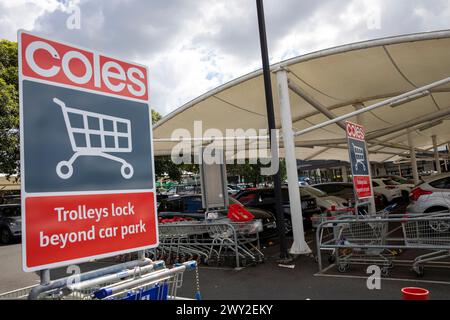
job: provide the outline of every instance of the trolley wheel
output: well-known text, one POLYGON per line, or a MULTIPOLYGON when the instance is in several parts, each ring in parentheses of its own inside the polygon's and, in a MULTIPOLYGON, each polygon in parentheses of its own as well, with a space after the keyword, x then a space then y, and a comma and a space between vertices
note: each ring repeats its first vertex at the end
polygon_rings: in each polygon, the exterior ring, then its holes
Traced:
POLYGON ((418 267, 414 267, 414 269, 413 269, 416 274, 417 277, 420 278, 424 277, 425 272, 424 271, 424 267, 422 266, 416 266, 418 267))
POLYGON ((131 179, 133 177, 134 173, 134 169, 130 164, 126 163, 124 163, 121 168, 121 172, 122 176, 126 179, 131 179))
POLYGON ((56 172, 58 176, 62 179, 69 179, 73 174, 73 165, 68 161, 63 161, 59 162, 56 168, 56 172))
POLYGON ((381 270, 381 275, 384 277, 390 277, 391 274, 390 269, 389 267, 383 267, 381 270))
POLYGON ((350 266, 349 264, 340 264, 338 267, 338 271, 341 273, 345 273, 349 270, 350 266))

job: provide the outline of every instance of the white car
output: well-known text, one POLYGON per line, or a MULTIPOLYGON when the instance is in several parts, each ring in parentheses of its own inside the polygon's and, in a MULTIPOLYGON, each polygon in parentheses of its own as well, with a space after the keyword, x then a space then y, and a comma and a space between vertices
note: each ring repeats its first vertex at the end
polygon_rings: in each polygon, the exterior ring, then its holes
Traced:
POLYGON ((411 191, 410 199, 411 203, 407 209, 407 213, 418 214, 442 212, 449 212, 450 208, 450 173, 440 175, 427 177, 423 177, 423 183, 411 191))
POLYGON ((383 199, 384 204, 387 204, 397 199, 402 198, 402 193, 398 183, 390 179, 372 179, 372 183, 374 192, 377 192, 381 194, 383 199))
POLYGON ((301 189, 306 193, 316 199, 317 206, 322 212, 331 211, 332 207, 335 207, 336 210, 345 209, 349 207, 348 201, 342 198, 334 196, 329 196, 324 192, 318 189, 308 186, 302 186, 301 189))
POLYGON ((415 185, 413 180, 404 178, 399 176, 392 175, 390 176, 385 176, 375 178, 377 179, 389 179, 396 183, 401 190, 403 199, 408 200, 411 191, 414 189, 415 185))

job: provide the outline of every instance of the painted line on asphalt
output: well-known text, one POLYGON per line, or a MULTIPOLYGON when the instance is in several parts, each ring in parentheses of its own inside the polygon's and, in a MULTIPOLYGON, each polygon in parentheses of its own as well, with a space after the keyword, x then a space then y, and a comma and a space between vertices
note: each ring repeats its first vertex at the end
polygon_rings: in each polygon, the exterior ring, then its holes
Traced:
MULTIPOLYGON (((450 285, 450 282, 443 281, 423 280, 410 279, 392 278, 382 278, 383 281, 387 281, 406 282, 422 283, 431 284, 435 284, 450 285)), ((367 281, 368 277, 359 276, 343 275, 329 275, 318 273, 313 276, 320 277, 337 278, 348 279, 363 279, 367 281)))

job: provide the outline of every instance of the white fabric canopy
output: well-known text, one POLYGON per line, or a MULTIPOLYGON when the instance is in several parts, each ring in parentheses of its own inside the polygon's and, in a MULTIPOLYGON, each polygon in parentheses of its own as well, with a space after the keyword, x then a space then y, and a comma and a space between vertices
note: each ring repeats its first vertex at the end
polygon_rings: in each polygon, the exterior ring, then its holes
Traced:
MULTIPOLYGON (((282 68, 289 70, 289 81, 302 89, 305 93, 338 116, 355 111, 355 104, 361 103, 367 106, 443 79, 450 76, 450 30, 388 38, 342 46, 302 56, 274 65, 272 71, 282 68)), ((188 103, 162 119, 154 128, 154 147, 155 155, 167 155, 178 142, 168 142, 163 139, 170 139, 175 129, 187 129, 194 138, 194 121, 202 121, 203 131, 213 128, 225 133, 227 129, 267 129, 266 109, 262 71, 259 70, 222 86, 188 103)), ((386 106, 364 114, 367 134, 373 133, 450 108, 450 84, 441 87, 433 89, 430 95, 397 107, 386 106)), ((343 144, 322 147, 324 140, 345 139, 345 131, 336 124, 296 137, 296 155, 299 160, 341 160, 348 161, 348 152, 343 144), (308 148, 299 146, 308 141, 308 148)), ((391 161, 401 159, 395 154, 408 153, 405 148, 408 144, 407 131, 403 130, 380 137, 376 141, 397 145, 375 145, 369 148, 371 161, 378 162, 391 161)), ((290 99, 294 131, 302 130, 329 119, 290 89, 290 99)), ((424 150, 432 147, 432 135, 437 135, 439 145, 450 141, 449 115, 436 120, 444 120, 439 124, 433 119, 431 128, 419 131, 426 123, 417 124, 413 128, 413 139, 416 147, 424 150)), ((272 80, 277 126, 280 127, 279 109, 276 77, 273 72, 272 80)), ((283 149, 279 153, 283 157, 283 149)), ((356 118, 349 120, 357 122, 356 118)))

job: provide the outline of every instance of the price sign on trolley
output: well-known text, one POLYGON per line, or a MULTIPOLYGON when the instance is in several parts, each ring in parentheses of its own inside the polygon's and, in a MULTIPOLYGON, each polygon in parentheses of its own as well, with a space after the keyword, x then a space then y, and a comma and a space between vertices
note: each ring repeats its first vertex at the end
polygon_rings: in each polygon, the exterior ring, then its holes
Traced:
POLYGON ((372 189, 369 162, 367 158, 367 154, 365 138, 365 128, 359 125, 347 121, 346 126, 350 162, 352 170, 353 180, 356 195, 360 199, 366 199, 372 197, 372 189))
POLYGON ((75 46, 44 38, 21 30, 18 35, 19 49, 19 63, 21 134, 22 212, 23 268, 28 272, 68 265, 140 250, 157 247, 158 240, 152 141, 151 112, 149 105, 148 79, 149 73, 146 67, 75 46))

